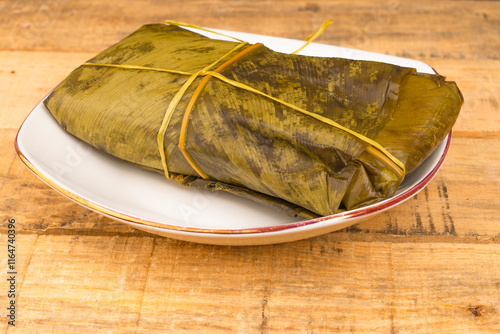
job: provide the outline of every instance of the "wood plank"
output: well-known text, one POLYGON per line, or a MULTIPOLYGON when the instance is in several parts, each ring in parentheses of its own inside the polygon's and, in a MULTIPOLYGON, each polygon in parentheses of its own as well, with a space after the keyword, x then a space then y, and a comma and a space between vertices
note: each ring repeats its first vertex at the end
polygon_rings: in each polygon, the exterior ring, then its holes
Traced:
MULTIPOLYGON (((0 332, 5 334, 10 326, 8 323, 11 319, 4 316, 8 314, 6 308, 10 306, 12 300, 15 302, 15 320, 14 324, 18 324, 19 317, 22 312, 22 304, 20 304, 20 291, 34 250, 34 246, 39 236, 35 235, 18 234, 19 229, 16 225, 16 234, 14 240, 15 251, 14 252, 15 258, 14 269, 12 270, 8 267, 8 250, 7 245, 12 243, 8 242, 8 237, 7 233, 0 233, 0 245, 2 252, 0 259, 1 277, 2 285, 1 283, 0 304, 3 310, 2 319, 0 323, 0 332), (15 288, 11 291, 10 283, 6 280, 11 278, 11 276, 15 276, 15 288), (10 291, 16 295, 9 298, 10 291), (7 273, 8 271, 15 271, 13 275, 7 273)), ((9 222, 2 221, 2 225, 9 222)))
POLYGON ((106 234, 110 233, 144 235, 144 233, 89 210, 67 199, 48 186, 29 171, 16 155, 13 144, 17 130, 11 129, 0 129, 0 233, 5 233, 7 219, 13 217, 18 221, 19 233, 63 233, 69 230, 73 233, 92 234, 106 234))
MULTIPOLYGON (((17 219, 18 308, 16 329, 7 325, 6 319, 0 323, 0 333, 218 333, 500 333, 500 237, 499 223, 500 83, 500 1, 352 1, 348 0, 280 1, 205 0, 179 1, 138 0, 123 2, 90 0, 83 3, 65 0, 0 1, 0 181, 0 248, 6 249, 6 219, 17 219), (345 230, 287 244, 252 247, 227 247, 193 244, 146 234, 80 207, 61 196, 33 176, 15 155, 13 141, 16 131, 33 106, 78 65, 142 25, 172 19, 211 27, 301 39, 316 29, 326 17, 336 21, 317 41, 324 43, 362 49, 423 60, 458 84, 466 100, 456 125, 449 155, 441 171, 425 190, 411 200, 383 214, 345 230)), ((5 253, 0 259, 2 286, 0 307, 8 306, 5 253)))
POLYGON ((93 56, 93 53, 66 53, 44 52, 14 52, 0 51, 0 95, 3 97, 0 100, 0 128, 18 128, 32 109, 57 85, 75 68, 93 56))
POLYGON ((108 332, 119 328, 120 333, 189 333, 194 331, 212 333, 315 333, 344 331, 385 333, 406 332, 471 332, 491 333, 500 330, 500 280, 500 245, 391 243, 385 242, 338 242, 331 233, 328 239, 320 238, 280 245, 253 247, 222 247, 179 242, 163 238, 75 236, 39 236, 20 291, 19 303, 23 306, 15 333, 29 333, 35 328, 40 332, 108 332))
POLYGON ((0 129, 0 189, 2 189, 4 181, 11 177, 9 177, 9 170, 13 162, 16 158, 16 154, 14 148, 14 141, 17 130, 9 129, 0 129))
POLYGON ((500 168, 500 142, 496 139, 454 138, 451 145, 447 158, 442 168, 424 191, 412 199, 389 211, 384 216, 357 225, 361 231, 408 235, 483 236, 500 237, 500 218, 496 213, 500 203, 500 168), (480 167, 477 161, 481 161, 480 167))
POLYGON ((285 251, 279 254, 280 260, 274 263, 272 288, 267 300, 269 332, 303 333, 308 332, 327 332, 426 333, 443 332, 448 333, 461 332, 466 333, 477 332, 492 333, 500 329, 498 313, 500 305, 498 279, 498 269, 499 247, 454 244, 435 244, 347 243, 325 243, 313 244, 313 249, 301 258, 293 251, 285 251), (475 317, 469 309, 479 307, 483 309, 481 316, 475 317))
POLYGON ((117 41, 144 24, 160 22, 168 18, 209 27, 300 39, 304 38, 317 29, 325 18, 335 19, 334 25, 319 39, 328 44, 351 47, 415 58, 429 57, 483 59, 499 59, 500 4, 496 2, 403 1, 378 2, 365 0, 356 2, 355 6, 348 0, 338 1, 318 0, 306 3, 291 0, 281 1, 279 7, 270 1, 256 0, 251 2, 235 0, 198 0, 186 2, 170 1, 141 1, 114 3, 92 0, 81 3, 62 0, 20 2, 3 0, 0 4, 4 19, 0 23, 0 28, 6 37, 0 39, 0 50, 72 50, 98 51, 117 41))
POLYGON ((482 60, 479 62, 474 60, 435 58, 425 58, 421 60, 429 64, 439 73, 447 77, 447 80, 455 81, 463 94, 465 102, 461 110, 457 121, 453 129, 454 136, 467 137, 493 137, 500 138, 500 114, 498 111, 500 108, 500 82, 498 79, 500 76, 500 60, 482 60))
POLYGON ((9 328, 8 333, 33 333, 34 328, 39 333, 69 333, 112 332, 117 330, 121 333, 134 333, 139 313, 153 245, 153 238, 93 237, 71 236, 40 236, 37 240, 31 260, 20 290, 19 299, 22 312, 19 312, 19 325, 15 329, 9 328))
MULTIPOLYGON (((414 198, 396 207, 369 220, 353 226, 344 231, 360 234, 362 238, 372 238, 366 234, 373 233, 381 235, 399 235, 457 237, 481 237, 500 238, 500 218, 497 214, 497 210, 500 205, 500 178, 500 139, 492 138, 481 139, 467 138, 454 138, 446 161, 441 170, 425 190, 414 198)), ((0 207, 5 208, 0 214, 0 218, 16 217, 24 233, 75 234, 109 235, 111 233, 145 235, 141 232, 79 206, 54 191, 33 175, 29 171, 8 147, 14 134, 14 130, 0 130, 0 144, 4 145, 0 152, 9 156, 0 161, 13 161, 6 175, 0 175, 0 207)), ((5 227, 1 226, 0 231, 5 231, 5 227)))
POLYGON ((0 233, 5 233, 7 219, 12 217, 17 220, 20 233, 44 233, 47 229, 56 228, 61 233, 68 229, 82 233, 89 233, 89 231, 100 231, 96 233, 104 234, 112 232, 142 234, 136 230, 84 208, 67 199, 49 187, 30 172, 16 155, 13 144, 17 130, 11 129, 0 129, 0 216, 1 222, 0 233))
POLYGON ((500 245, 469 245, 457 244, 453 245, 433 244, 394 244, 392 248, 392 261, 393 275, 395 279, 393 295, 391 295, 394 311, 394 332, 461 333, 500 333, 500 274, 500 245))
POLYGON ((199 332, 208 333, 262 333, 264 328, 266 302, 265 297, 269 292, 271 279, 268 275, 274 256, 272 247, 253 248, 223 247, 200 245, 158 238, 155 242, 155 248, 151 258, 151 263, 142 303, 140 318, 137 324, 137 333, 162 333, 166 332, 185 333, 199 332))
MULTIPOLYGON (((13 128, 18 128, 34 106, 75 68, 85 61, 93 57, 94 53, 29 52, 23 51, 11 52, 0 51, 0 94, 6 98, 0 99, 0 127, 13 128)), ((493 137, 500 138, 500 113, 497 112, 500 107, 500 98, 497 94, 500 90, 500 82, 494 79, 500 77, 500 60, 484 60, 480 62, 473 60, 465 60, 426 58, 422 60, 429 64, 452 81, 456 81, 464 96, 465 101, 454 129, 458 136, 493 137)))

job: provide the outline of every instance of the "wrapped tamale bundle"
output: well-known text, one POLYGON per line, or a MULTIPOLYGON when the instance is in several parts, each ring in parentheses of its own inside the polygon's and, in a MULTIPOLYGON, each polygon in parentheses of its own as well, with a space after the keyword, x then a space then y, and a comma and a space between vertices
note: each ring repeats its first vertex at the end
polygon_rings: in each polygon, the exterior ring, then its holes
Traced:
POLYGON ((174 25, 154 24, 143 27, 74 70, 43 102, 61 126, 68 132, 100 150, 140 167, 164 173, 167 178, 189 186, 198 186, 227 191, 276 207, 291 214, 306 217, 322 216, 367 205, 393 196, 406 174, 414 170, 427 158, 450 131, 458 115, 463 99, 455 83, 446 81, 443 76, 417 73, 414 69, 379 62, 295 55, 275 52, 262 45, 212 39, 174 25))

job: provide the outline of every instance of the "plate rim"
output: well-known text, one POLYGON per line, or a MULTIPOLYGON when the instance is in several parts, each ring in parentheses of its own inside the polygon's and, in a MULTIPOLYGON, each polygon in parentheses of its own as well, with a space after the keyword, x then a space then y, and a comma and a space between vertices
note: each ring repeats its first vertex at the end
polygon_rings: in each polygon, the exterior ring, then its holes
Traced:
POLYGON ((333 223, 338 220, 342 221, 356 219, 361 219, 365 216, 369 216, 386 210, 403 202, 412 197, 425 188, 425 187, 435 176, 443 164, 448 152, 451 141, 452 131, 448 133, 444 140, 446 142, 442 153, 437 162, 430 172, 425 175, 417 184, 399 194, 380 202, 356 209, 335 214, 302 221, 278 225, 252 228, 228 229, 181 226, 153 221, 120 212, 104 206, 82 197, 58 184, 49 177, 43 174, 29 159, 22 151, 19 144, 19 137, 22 129, 28 119, 38 106, 43 103, 44 98, 28 115, 17 132, 14 143, 16 153, 29 170, 49 186, 64 196, 77 203, 91 210, 115 219, 130 223, 137 224, 169 231, 232 235, 243 234, 258 234, 263 233, 285 231, 329 221, 333 223))
MULTIPOLYGON (((16 153, 29 170, 49 186, 64 196, 86 208, 122 222, 161 230, 165 232, 179 232, 199 234, 234 236, 251 235, 273 232, 283 232, 323 223, 334 225, 341 222, 363 219, 391 208, 409 199, 425 188, 438 172, 445 160, 451 143, 452 131, 448 133, 443 141, 445 141, 443 152, 434 166, 417 184, 390 198, 368 206, 335 214, 302 221, 270 226, 232 229, 228 228, 215 228, 184 226, 175 225, 146 219, 124 213, 80 196, 43 174, 27 156, 28 154, 23 153, 19 143, 20 134, 28 119, 45 100, 49 93, 40 101, 26 117, 17 132, 14 142, 16 153)), ((336 46, 343 49, 373 53, 368 51, 346 48, 336 46)), ((293 39, 274 37, 285 40, 298 41, 293 39)), ((429 65, 424 63, 435 73, 438 73, 429 65)), ((422 61, 411 59, 418 62, 422 61)), ((261 35, 251 34, 257 36, 261 35)))

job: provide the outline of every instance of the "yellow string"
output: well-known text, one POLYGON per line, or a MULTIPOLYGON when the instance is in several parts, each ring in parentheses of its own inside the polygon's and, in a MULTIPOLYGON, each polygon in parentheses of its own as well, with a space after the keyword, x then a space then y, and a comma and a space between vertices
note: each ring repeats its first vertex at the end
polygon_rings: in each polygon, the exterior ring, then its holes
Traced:
POLYGON ((200 72, 195 73, 188 78, 179 91, 178 91, 169 104, 165 113, 164 118, 160 127, 157 137, 157 142, 160 153, 162 165, 164 170, 164 173, 167 179, 170 179, 170 175, 167 164, 165 152, 164 136, 167 128, 170 123, 173 112, 175 108, 182 98, 184 94, 187 90, 191 84, 203 71, 198 71, 200 72))
POLYGON ((124 69, 145 70, 150 70, 160 72, 164 72, 176 74, 187 75, 192 75, 193 73, 181 71, 164 69, 160 68, 148 67, 135 65, 119 64, 107 64, 91 63, 87 62, 82 65, 88 66, 105 67, 119 68, 124 69))
POLYGON ((325 20, 317 31, 313 32, 312 34, 305 38, 305 40, 308 42, 301 47, 292 53, 292 54, 296 54, 306 47, 314 40, 322 34, 328 26, 330 26, 333 22, 333 20, 329 19, 331 20, 325 20))
MULTIPOLYGON (((343 126, 330 119, 315 113, 313 113, 277 98, 264 93, 249 86, 230 79, 219 73, 208 70, 230 54, 248 43, 233 37, 222 34, 194 25, 176 21, 172 21, 166 20, 168 24, 195 28, 205 31, 232 38, 242 42, 222 57, 203 69, 195 73, 158 68, 130 65, 84 63, 83 65, 89 66, 110 67, 126 69, 147 70, 172 73, 190 76, 173 98, 168 106, 158 133, 157 140, 165 176, 170 179, 165 153, 164 140, 165 132, 169 125, 171 118, 176 107, 191 84, 199 76, 210 75, 235 87, 249 91, 267 98, 284 105, 297 111, 350 134, 377 149, 387 157, 402 170, 402 176, 404 176, 405 170, 404 164, 395 157, 382 146, 375 141, 343 126)), ((292 54, 294 54, 302 50, 323 32, 328 26, 332 24, 333 20, 326 20, 318 30, 306 38, 307 43, 292 54)), ((367 151, 373 155, 378 155, 368 146, 367 151)))
POLYGON ((219 73, 211 71, 209 71, 205 74, 208 74, 221 80, 231 85, 257 94, 265 97, 286 106, 306 115, 314 118, 322 122, 346 132, 367 143, 376 148, 383 153, 394 163, 404 171, 405 171, 405 166, 395 157, 385 149, 385 148, 375 141, 358 133, 343 126, 330 119, 318 114, 310 112, 285 101, 279 99, 264 93, 258 90, 246 85, 236 81, 230 79, 219 73))
POLYGON ((166 158, 165 154, 164 137, 169 124, 175 109, 180 101, 184 94, 192 83, 198 76, 202 76, 206 75, 207 71, 229 55, 233 52, 246 45, 248 42, 243 42, 239 44, 219 59, 215 61, 211 64, 207 66, 203 69, 191 75, 191 77, 185 82, 181 88, 176 94, 169 104, 165 113, 163 121, 158 133, 157 141, 165 176, 170 179, 168 167, 166 158))
POLYGON ((247 42, 242 42, 215 61, 201 70, 195 73, 151 67, 140 66, 138 65, 116 64, 105 64, 91 63, 87 62, 82 65, 86 66, 105 67, 138 70, 146 70, 185 75, 190 75, 190 76, 181 87, 179 91, 174 96, 168 106, 157 136, 157 142, 160 153, 161 161, 165 176, 170 179, 168 167, 165 153, 164 138, 167 129, 170 123, 174 110, 191 84, 197 77, 206 75, 207 71, 232 53, 248 44, 247 42))
POLYGON ((240 39, 236 38, 232 36, 227 35, 204 28, 203 27, 192 24, 177 21, 169 20, 165 20, 165 23, 172 25, 179 26, 194 28, 200 30, 208 32, 215 34, 233 39, 242 43, 246 43, 246 42, 240 39))

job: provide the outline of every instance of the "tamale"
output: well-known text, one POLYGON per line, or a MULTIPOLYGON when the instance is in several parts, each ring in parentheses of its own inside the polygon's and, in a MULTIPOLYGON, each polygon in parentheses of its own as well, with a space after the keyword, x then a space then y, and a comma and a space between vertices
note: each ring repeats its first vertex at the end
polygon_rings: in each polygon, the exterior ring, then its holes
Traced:
POLYGON ((140 167, 163 173, 170 179, 185 185, 228 191, 282 209, 290 214, 308 217, 322 216, 367 205, 393 196, 406 174, 414 170, 427 158, 450 131, 458 115, 463 99, 455 83, 446 81, 443 76, 417 73, 414 69, 379 62, 295 55, 275 52, 262 45, 212 39, 174 25, 152 24, 143 27, 74 70, 44 101, 47 108, 66 131, 100 150, 140 167))

